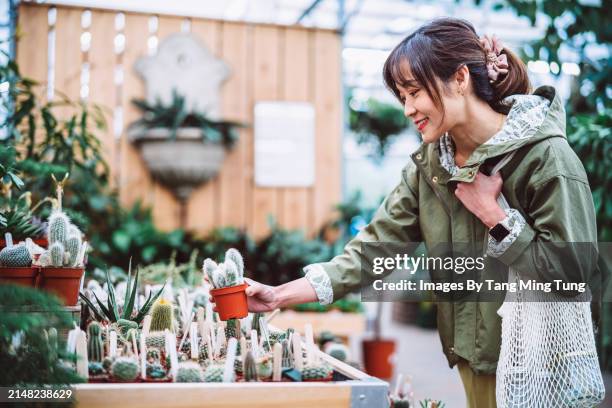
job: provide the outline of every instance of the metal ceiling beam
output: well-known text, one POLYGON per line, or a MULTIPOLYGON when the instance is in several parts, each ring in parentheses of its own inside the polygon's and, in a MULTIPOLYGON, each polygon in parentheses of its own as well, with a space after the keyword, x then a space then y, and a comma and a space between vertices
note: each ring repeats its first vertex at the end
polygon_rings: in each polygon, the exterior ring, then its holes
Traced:
POLYGON ((314 0, 309 7, 306 8, 299 17, 296 22, 296 24, 298 24, 306 17, 318 6, 321 1, 322 0, 314 0))

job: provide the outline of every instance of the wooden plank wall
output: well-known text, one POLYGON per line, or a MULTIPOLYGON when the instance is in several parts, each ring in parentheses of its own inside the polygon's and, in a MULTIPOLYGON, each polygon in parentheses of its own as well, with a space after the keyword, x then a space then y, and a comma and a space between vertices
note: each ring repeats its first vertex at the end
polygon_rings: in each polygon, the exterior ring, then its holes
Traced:
MULTIPOLYGON (((256 101, 307 101, 314 105, 316 114, 315 185, 309 188, 264 188, 254 185, 253 131, 251 127, 241 130, 238 144, 228 155, 219 176, 194 192, 187 205, 187 228, 203 234, 216 227, 233 226, 244 228, 258 238, 269 232, 267 217, 272 214, 282 227, 303 230, 311 236, 332 216, 333 206, 341 199, 341 107, 340 38, 334 31, 200 19, 189 19, 190 30, 218 57, 224 60, 233 72, 222 88, 222 114, 224 118, 253 124, 253 112, 256 101)), ((21 2, 19 12, 19 28, 22 35, 17 48, 18 61, 24 75, 46 83, 49 57, 47 46, 49 28, 46 17, 50 7, 56 7, 54 81, 56 90, 75 100, 79 100, 82 63, 88 63, 90 72, 88 101, 102 105, 109 125, 106 133, 100 135, 111 170, 113 185, 118 188, 122 205, 129 206, 139 200, 152 208, 155 221, 160 228, 168 230, 178 227, 180 222, 180 205, 167 189, 152 180, 138 152, 126 138, 125 127, 141 115, 131 104, 131 99, 144 97, 144 84, 132 69, 136 60, 147 54, 149 35, 156 35, 160 42, 168 35, 181 31, 186 18, 173 16, 158 16, 157 32, 149 33, 150 14, 124 12, 124 27, 117 27, 115 21, 119 11, 91 9, 91 27, 81 28, 82 8, 21 2), (91 47, 83 53, 80 46, 80 36, 85 31, 91 32, 91 47), (115 52, 116 35, 124 35, 125 46, 122 52, 115 52), (115 134, 113 128, 117 120, 123 130, 115 134)))

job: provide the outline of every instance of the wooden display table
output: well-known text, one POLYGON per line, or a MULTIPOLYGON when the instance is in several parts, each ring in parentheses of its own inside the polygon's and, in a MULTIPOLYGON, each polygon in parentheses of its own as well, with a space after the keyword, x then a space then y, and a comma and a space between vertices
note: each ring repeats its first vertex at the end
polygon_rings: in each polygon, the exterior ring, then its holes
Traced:
POLYGON ((314 407, 337 408, 366 408, 387 406, 388 383, 374 378, 319 351, 319 356, 332 364, 337 376, 344 380, 328 382, 282 382, 234 383, 138 383, 80 384, 74 385, 76 407, 96 408, 101 407, 142 408, 162 407, 175 408, 201 407, 208 408, 250 407, 255 408, 310 408, 314 407))

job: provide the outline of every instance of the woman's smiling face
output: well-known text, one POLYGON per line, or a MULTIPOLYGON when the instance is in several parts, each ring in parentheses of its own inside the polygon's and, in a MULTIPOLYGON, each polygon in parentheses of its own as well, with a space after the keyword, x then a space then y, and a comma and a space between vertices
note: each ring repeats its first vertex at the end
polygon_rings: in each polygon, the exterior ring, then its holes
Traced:
POLYGON ((457 123, 461 109, 461 99, 457 95, 459 91, 453 89, 452 81, 448 84, 442 84, 438 79, 437 84, 444 108, 438 107, 432 98, 421 84, 413 78, 409 71, 408 64, 404 63, 402 68, 404 80, 400 83, 394 83, 399 93, 399 97, 404 109, 404 114, 408 119, 412 120, 416 128, 421 134, 424 143, 431 143, 437 140, 457 123))

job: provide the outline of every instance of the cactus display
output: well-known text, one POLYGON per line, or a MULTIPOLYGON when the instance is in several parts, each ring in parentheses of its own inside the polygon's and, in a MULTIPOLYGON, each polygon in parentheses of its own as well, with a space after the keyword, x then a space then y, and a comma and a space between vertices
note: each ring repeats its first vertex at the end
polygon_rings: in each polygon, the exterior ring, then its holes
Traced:
POLYGON ((162 379, 166 377, 167 375, 166 371, 162 365, 157 361, 153 361, 155 362, 148 362, 146 365, 146 375, 148 378, 155 379, 162 379))
MULTIPOLYGON (((188 383, 195 382, 202 382, 204 378, 204 373, 200 365, 194 362, 181 362, 178 366, 177 374, 174 380, 176 382, 188 383)), ((221 371, 221 378, 223 374, 221 371)))
POLYGON ((237 339, 239 339, 238 333, 239 335, 240 331, 240 323, 238 319, 229 319, 226 323, 225 331, 225 335, 226 339, 229 339, 233 337, 237 339))
POLYGON ((203 380, 206 382, 223 382, 224 365, 218 364, 211 364, 205 369, 203 376, 203 380))
POLYGON ((105 371, 102 362, 98 361, 90 361, 88 364, 88 372, 90 376, 97 376, 104 375, 105 371))
POLYGON ((243 367, 243 374, 245 382, 253 382, 258 381, 257 370, 255 360, 251 351, 248 351, 245 356, 243 367))
POLYGON ((92 362, 102 362, 104 355, 104 346, 101 335, 101 328, 100 324, 94 321, 90 323, 87 329, 87 335, 88 339, 87 346, 88 359, 92 362))
POLYGON ((304 366, 301 372, 302 378, 304 380, 320 380, 327 379, 332 373, 332 369, 329 365, 325 364, 313 364, 304 366))
POLYGON ((151 311, 151 325, 150 329, 153 331, 163 331, 167 328, 170 332, 174 332, 174 322, 173 324, 174 316, 174 312, 172 303, 164 299, 161 299, 153 304, 151 311))
POLYGON ((30 254, 25 243, 21 243, 11 246, 7 246, 0 251, 0 266, 11 267, 27 267, 31 265, 32 259, 30 254))
POLYGON ((286 339, 282 341, 282 361, 281 366, 284 368, 293 368, 294 361, 293 359, 293 355, 291 345, 288 339, 286 339))
POLYGON ((198 361, 201 362, 207 361, 209 357, 208 351, 208 347, 206 343, 202 343, 199 348, 198 361))
POLYGON ((102 363, 104 368, 107 372, 110 372, 113 362, 114 362, 114 358, 109 356, 107 356, 103 359, 102 363))
POLYGON ((244 283, 244 261, 241 254, 235 248, 231 248, 226 251, 224 263, 218 264, 210 258, 205 259, 203 266, 203 271, 211 285, 216 289, 240 285, 244 283))
POLYGON ((273 373, 273 368, 272 359, 268 356, 263 356, 257 363, 257 374, 259 379, 267 379, 271 377, 273 373))
POLYGON ((49 216, 48 223, 47 237, 49 244, 49 249, 40 256, 38 262, 42 267, 82 267, 83 263, 84 253, 88 244, 82 241, 82 233, 76 226, 71 223, 68 217, 63 211, 57 209, 49 216))
POLYGON ((146 357, 147 361, 152 362, 160 362, 161 360, 161 354, 159 349, 157 348, 148 348, 146 357))
POLYGON ((347 346, 341 343, 332 342, 334 343, 328 343, 325 347, 324 351, 331 356, 341 361, 346 362, 349 357, 349 350, 347 346))
POLYGON ((162 350, 166 349, 165 348, 165 333, 163 332, 151 332, 146 336, 145 341, 147 348, 156 348, 162 350))
POLYGON ((58 334, 57 329, 51 327, 47 332, 46 338, 49 352, 49 361, 55 361, 58 357, 58 334))
POLYGON ((120 381, 133 381, 138 377, 139 373, 139 365, 134 359, 127 357, 119 357, 112 363, 111 368, 111 373, 114 378, 120 381))

